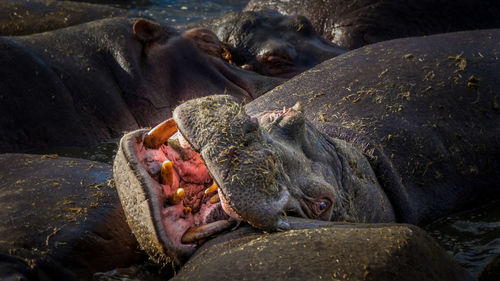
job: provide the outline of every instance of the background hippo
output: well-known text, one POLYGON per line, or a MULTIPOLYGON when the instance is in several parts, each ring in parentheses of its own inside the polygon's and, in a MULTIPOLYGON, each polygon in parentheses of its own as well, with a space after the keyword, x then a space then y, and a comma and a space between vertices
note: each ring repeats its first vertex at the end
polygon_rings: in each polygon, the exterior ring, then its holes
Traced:
POLYGON ((310 19, 314 28, 321 36, 345 49, 355 49, 364 45, 391 39, 413 36, 427 35, 454 31, 493 28, 500 28, 500 7, 497 0, 474 1, 470 0, 447 1, 421 0, 402 1, 385 0, 361 0, 357 1, 345 0, 331 0, 319 1, 297 0, 288 1, 276 0, 251 0, 244 9, 253 11, 268 8, 274 9, 284 14, 293 15, 302 15, 310 19))
MULTIPOLYGON (((213 31, 224 44, 223 48, 222 57, 230 63, 263 75, 289 78, 325 60, 347 51, 322 38, 315 32, 308 20, 301 16, 285 16, 270 10, 255 12, 232 12, 213 19, 193 23, 176 27, 181 30, 203 27, 213 31)), ((0 35, 24 35, 42 32, 79 24, 99 19, 119 16, 136 17, 145 14, 141 12, 134 12, 102 5, 83 3, 50 1, 42 1, 10 0, 0 3, 0 35)))
POLYGON ((255 12, 232 12, 217 18, 190 24, 185 27, 203 27, 213 31, 224 44, 226 48, 224 56, 234 64, 264 75, 284 77, 288 78, 304 71, 325 60, 343 54, 345 50, 323 39, 314 31, 309 20, 302 16, 285 16, 270 10, 255 12))
POLYGON ((105 18, 119 16, 130 16, 134 14, 125 10, 108 6, 95 4, 64 1, 46 0, 5 0, 0 3, 0 36, 24 35, 43 32, 83 23, 105 18))
POLYGON ((271 79, 241 69, 224 62, 220 56, 221 49, 217 37, 206 29, 189 30, 182 33, 150 21, 116 17, 24 37, 0 37, 0 73, 3 78, 0 82, 0 109, 2 113, 0 120, 0 152, 52 145, 88 145, 98 143, 120 134, 124 131, 154 124, 170 116, 172 108, 181 101, 195 97, 227 91, 243 100, 251 100, 278 84, 280 80, 271 79))
POLYGON ((125 267, 144 259, 144 255, 137 248, 137 243, 127 224, 112 181, 110 165, 86 160, 60 157, 54 155, 0 154, 0 203, 2 207, 0 211, 0 280, 92 280, 92 274, 97 271, 104 271, 119 267, 125 267))

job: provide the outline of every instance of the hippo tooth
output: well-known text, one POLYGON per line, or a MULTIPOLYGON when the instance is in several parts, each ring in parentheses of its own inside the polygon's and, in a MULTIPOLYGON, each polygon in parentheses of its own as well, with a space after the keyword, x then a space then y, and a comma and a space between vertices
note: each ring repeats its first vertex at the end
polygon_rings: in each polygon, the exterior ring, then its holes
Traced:
POLYGON ((186 207, 185 207, 183 211, 184 213, 184 215, 188 215, 189 214, 192 212, 192 208, 188 206, 186 207))
POLYGON ((215 204, 219 202, 220 200, 219 195, 217 194, 213 196, 209 199, 209 201, 211 204, 215 204))
POLYGON ((190 147, 190 145, 188 141, 183 137, 181 133, 178 133, 178 137, 177 138, 181 147, 185 149, 190 147))
POLYGON ((171 161, 167 160, 163 162, 161 168, 161 177, 162 183, 168 185, 168 186, 172 186, 173 182, 173 161, 171 161))
POLYGON ((299 100, 292 108, 294 110, 298 112, 302 112, 302 104, 299 100))
POLYGON ((145 147, 156 149, 160 147, 164 143, 174 134, 177 132, 177 126, 173 119, 171 118, 161 123, 149 131, 145 136, 143 142, 145 147))
POLYGON ((193 243, 202 239, 204 239, 231 227, 235 222, 233 219, 232 221, 226 220, 220 220, 208 224, 190 228, 181 238, 182 243, 193 243))
POLYGON ((170 198, 170 202, 173 206, 174 205, 178 203, 183 200, 184 194, 184 190, 183 188, 179 188, 175 190, 175 191, 170 198))
POLYGON ((214 181, 212 185, 208 188, 205 190, 205 194, 209 194, 213 192, 217 191, 218 187, 215 181, 214 181))

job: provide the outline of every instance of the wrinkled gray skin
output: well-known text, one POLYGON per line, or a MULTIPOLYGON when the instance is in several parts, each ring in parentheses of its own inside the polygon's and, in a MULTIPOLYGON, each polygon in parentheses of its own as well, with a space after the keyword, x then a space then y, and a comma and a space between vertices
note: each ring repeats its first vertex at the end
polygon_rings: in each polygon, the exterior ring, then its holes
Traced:
POLYGON ((290 15, 302 15, 311 20, 313 27, 320 36, 346 49, 354 49, 369 44, 392 39, 405 37, 426 35, 465 30, 471 30, 491 28, 500 28, 500 7, 497 0, 456 0, 452 1, 444 0, 325 0, 321 1, 299 0, 284 1, 280 0, 250 0, 244 11, 255 11, 263 9, 273 9, 283 14, 290 15))
POLYGON ((180 101, 226 91, 242 100, 250 101, 283 81, 263 76, 231 65, 220 57, 222 50, 216 35, 205 29, 193 29, 181 32, 154 22, 141 19, 114 17, 42 33, 18 37, 0 37, 0 117, 0 152, 16 151, 47 146, 87 146, 97 144, 122 134, 122 132, 156 124, 170 116, 173 109, 180 101))
POLYGON ((319 36, 314 30, 309 20, 302 16, 285 16, 271 10, 255 12, 232 12, 215 19, 194 23, 183 27, 203 27, 213 31, 226 46, 227 51, 225 55, 228 60, 241 67, 264 75, 288 78, 304 71, 323 61, 346 52, 345 50, 319 36))
POLYGON ((389 41, 360 49, 327 61, 291 80, 244 107, 230 96, 214 96, 187 102, 175 109, 174 117, 179 129, 196 150, 200 152, 213 178, 217 182, 230 209, 253 226, 270 231, 289 228, 285 214, 317 219, 363 222, 399 221, 423 225, 443 216, 499 197, 500 139, 500 118, 497 91, 500 87, 497 76, 500 71, 498 38, 500 30, 486 30, 389 41), (291 108, 297 101, 303 103, 303 110, 291 108))

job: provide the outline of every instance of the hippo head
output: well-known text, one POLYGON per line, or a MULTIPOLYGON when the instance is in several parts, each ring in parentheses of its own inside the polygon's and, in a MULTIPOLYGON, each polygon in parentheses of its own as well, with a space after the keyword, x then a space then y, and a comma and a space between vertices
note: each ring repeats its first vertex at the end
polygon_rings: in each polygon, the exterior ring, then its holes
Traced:
POLYGON ((125 91, 124 97, 140 126, 151 126, 151 120, 156 123, 171 115, 173 109, 179 102, 216 93, 230 93, 243 101, 248 101, 252 100, 281 83, 282 79, 263 76, 251 71, 247 71, 231 64, 224 60, 222 44, 214 33, 207 29, 197 28, 181 31, 144 19, 137 19, 133 24, 133 53, 127 58, 123 58, 117 55, 117 60, 128 75, 139 81, 121 88, 125 91))
POLYGON ((365 222, 393 221, 394 217, 390 203, 383 192, 369 163, 362 153, 347 143, 342 141, 333 139, 317 130, 303 115, 300 104, 274 112, 264 112, 252 117, 247 115, 242 104, 230 96, 213 96, 205 98, 192 100, 177 107, 173 115, 179 130, 195 151, 199 152, 209 172, 219 188, 219 194, 223 209, 231 216, 245 221, 258 228, 268 231, 284 230, 288 228, 286 215, 325 220, 365 222))
MULTIPOLYGON (((193 253, 198 245, 210 237, 232 226, 235 220, 245 221, 257 228, 267 231, 279 231, 289 229, 288 216, 295 216, 312 219, 360 222, 385 222, 394 220, 393 210, 387 197, 382 190, 370 165, 363 155, 349 144, 326 136, 306 120, 298 105, 275 112, 266 112, 250 117, 240 102, 232 96, 220 95, 190 100, 177 107, 174 111, 173 117, 149 131, 138 131, 128 134, 122 139, 115 163, 115 178, 121 199, 130 224, 140 243, 147 250, 155 239, 159 239, 167 255, 178 261, 183 261, 193 253)), ((158 246, 148 252, 158 255, 158 246)))
POLYGON ((317 35, 308 19, 302 16, 288 16, 282 15, 275 11, 267 10, 268 11, 252 12, 248 11, 225 16, 223 22, 213 30, 226 45, 225 58, 242 68, 254 71, 263 75, 274 76, 289 78, 298 74, 328 59, 347 51, 317 35))

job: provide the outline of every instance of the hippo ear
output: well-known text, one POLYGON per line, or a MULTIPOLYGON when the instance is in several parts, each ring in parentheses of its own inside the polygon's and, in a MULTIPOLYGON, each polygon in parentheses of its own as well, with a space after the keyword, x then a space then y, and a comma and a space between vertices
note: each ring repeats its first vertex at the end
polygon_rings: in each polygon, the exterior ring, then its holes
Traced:
POLYGON ((150 21, 145 19, 137 19, 133 26, 133 32, 137 39, 144 44, 145 44, 159 40, 163 35, 165 31, 161 25, 155 22, 150 21))

